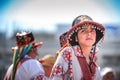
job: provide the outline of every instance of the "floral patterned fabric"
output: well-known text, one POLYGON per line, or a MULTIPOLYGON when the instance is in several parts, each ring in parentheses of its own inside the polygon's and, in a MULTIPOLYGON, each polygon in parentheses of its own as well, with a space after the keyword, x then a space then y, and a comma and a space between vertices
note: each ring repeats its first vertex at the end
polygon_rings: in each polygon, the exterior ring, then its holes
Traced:
MULTIPOLYGON (((50 80, 81 80, 83 76, 82 70, 78 60, 77 57, 77 56, 82 57, 85 55, 81 54, 81 52, 79 46, 72 46, 74 47, 69 46, 69 47, 64 48, 60 53, 54 65, 51 73, 50 80)), ((101 78, 100 71, 98 66, 97 65, 95 69, 95 73, 93 79, 94 80, 101 80, 101 78)))

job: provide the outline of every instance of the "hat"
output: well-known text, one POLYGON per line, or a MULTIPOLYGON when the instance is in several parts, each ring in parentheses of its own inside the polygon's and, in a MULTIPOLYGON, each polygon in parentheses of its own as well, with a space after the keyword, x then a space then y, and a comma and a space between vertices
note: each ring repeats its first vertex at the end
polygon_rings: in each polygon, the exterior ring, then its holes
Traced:
POLYGON ((79 23, 83 21, 93 21, 92 18, 86 15, 81 15, 77 17, 73 20, 72 26, 74 26, 74 25, 79 23))
POLYGON ((69 44, 67 36, 67 32, 64 32, 64 33, 60 35, 59 40, 61 49, 60 47, 60 49, 56 51, 56 57, 57 57, 62 49, 65 49, 63 48, 69 45, 69 44))
POLYGON ((56 58, 52 55, 48 55, 44 56, 44 57, 39 59, 38 61, 44 66, 53 66, 55 62, 56 58))
POLYGON ((68 41, 67 36, 67 32, 63 32, 65 33, 61 34, 59 38, 60 44, 61 47, 67 43, 68 41))
POLYGON ((74 45, 78 45, 78 42, 76 42, 75 37, 76 36, 78 31, 87 25, 93 25, 95 27, 96 31, 96 40, 94 44, 95 45, 96 44, 103 38, 105 29, 103 25, 93 21, 92 18, 86 15, 81 15, 77 17, 73 20, 72 26, 73 27, 69 29, 71 30, 69 30, 67 35, 68 37, 69 43, 73 46, 74 45))
MULTIPOLYGON (((18 32, 16 35, 16 45, 17 43, 16 47, 23 47, 29 44, 32 44, 32 47, 35 47, 42 46, 43 42, 35 42, 34 36, 33 36, 32 32, 28 32, 24 31, 25 32, 18 32)), ((13 50, 15 47, 12 47, 13 50)))

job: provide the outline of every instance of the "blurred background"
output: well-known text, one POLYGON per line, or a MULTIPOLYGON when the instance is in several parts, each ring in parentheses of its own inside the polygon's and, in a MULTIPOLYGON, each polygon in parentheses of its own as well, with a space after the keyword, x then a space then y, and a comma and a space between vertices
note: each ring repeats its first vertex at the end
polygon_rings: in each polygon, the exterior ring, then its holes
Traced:
POLYGON ((15 37, 17 31, 32 31, 35 37, 36 41, 43 41, 44 45, 40 48, 38 50, 39 53, 38 58, 42 57, 47 54, 51 54, 55 55, 55 52, 60 48, 59 39, 59 35, 68 30, 71 26, 73 19, 79 15, 83 15, 84 14, 88 15, 93 18, 93 20, 103 24, 105 26, 106 30, 105 34, 104 43, 100 46, 98 55, 98 59, 97 63, 100 65, 101 69, 105 68, 106 67, 111 67, 115 72, 116 80, 120 80, 120 29, 120 9, 119 4, 120 6, 120 1, 118 0, 0 0, 0 80, 2 80, 7 68, 9 67, 12 62, 12 58, 13 54, 11 47, 16 46, 15 37))

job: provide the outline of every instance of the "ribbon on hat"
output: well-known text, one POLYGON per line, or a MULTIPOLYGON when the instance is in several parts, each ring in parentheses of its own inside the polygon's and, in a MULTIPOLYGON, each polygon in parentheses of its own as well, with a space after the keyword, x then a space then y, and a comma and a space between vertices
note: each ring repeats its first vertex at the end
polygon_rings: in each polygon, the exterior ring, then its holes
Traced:
POLYGON ((12 80, 14 80, 15 75, 17 68, 17 66, 20 60, 29 52, 32 47, 32 44, 29 44, 23 47, 17 48, 14 50, 13 61, 13 68, 10 78, 12 80))
POLYGON ((30 44, 28 45, 24 47, 23 47, 21 55, 18 57, 22 58, 29 52, 32 47, 32 44, 30 44))

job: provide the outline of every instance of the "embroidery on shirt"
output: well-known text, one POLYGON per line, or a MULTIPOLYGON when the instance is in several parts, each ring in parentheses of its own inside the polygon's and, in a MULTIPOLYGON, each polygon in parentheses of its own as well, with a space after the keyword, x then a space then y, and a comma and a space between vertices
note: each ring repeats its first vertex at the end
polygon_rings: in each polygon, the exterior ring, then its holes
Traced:
POLYGON ((43 79, 43 75, 39 75, 41 74, 38 75, 33 77, 29 80, 42 80, 43 79))

